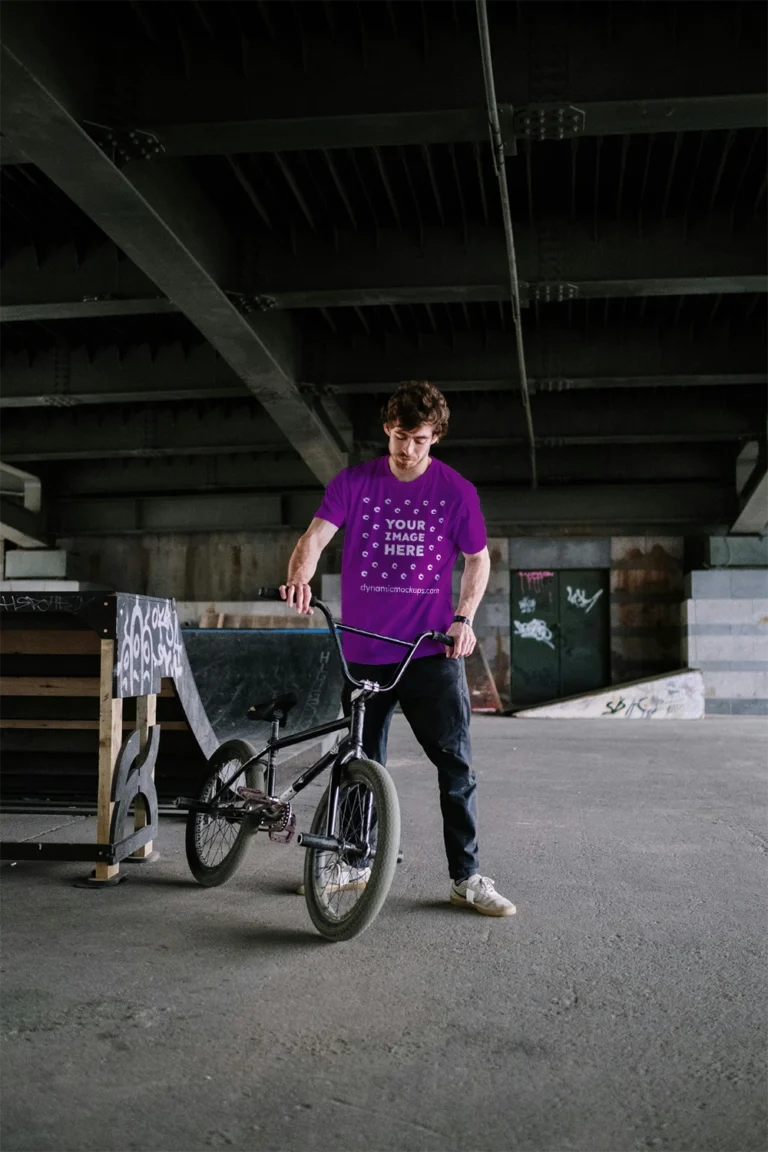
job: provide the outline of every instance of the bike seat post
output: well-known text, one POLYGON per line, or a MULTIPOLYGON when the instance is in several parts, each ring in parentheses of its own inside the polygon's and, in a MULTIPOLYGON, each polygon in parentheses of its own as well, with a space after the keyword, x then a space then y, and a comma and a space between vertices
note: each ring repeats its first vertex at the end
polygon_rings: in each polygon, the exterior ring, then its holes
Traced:
POLYGON ((273 715, 271 722, 271 730, 270 745, 268 753, 267 766, 266 794, 273 797, 275 789, 275 766, 276 750, 273 745, 279 740, 282 713, 277 713, 273 715))

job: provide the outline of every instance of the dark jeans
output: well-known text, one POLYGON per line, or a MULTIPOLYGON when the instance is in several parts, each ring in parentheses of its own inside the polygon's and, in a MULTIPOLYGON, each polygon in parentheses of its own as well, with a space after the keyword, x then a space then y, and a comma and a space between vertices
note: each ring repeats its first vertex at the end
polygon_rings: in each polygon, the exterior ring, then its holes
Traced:
MULTIPOLYGON (((394 692, 376 695, 366 702, 363 743, 367 757, 386 765, 388 733, 394 708, 398 701, 413 732, 427 756, 437 768, 445 847, 449 873, 453 880, 459 881, 479 871, 477 834, 476 777, 471 766, 470 723, 470 701, 463 659, 449 659, 439 655, 413 660, 394 692)), ((369 679, 385 684, 392 679, 396 665, 369 665, 350 663, 350 672, 358 680, 369 679)), ((350 688, 345 688, 345 710, 349 702, 350 688)))

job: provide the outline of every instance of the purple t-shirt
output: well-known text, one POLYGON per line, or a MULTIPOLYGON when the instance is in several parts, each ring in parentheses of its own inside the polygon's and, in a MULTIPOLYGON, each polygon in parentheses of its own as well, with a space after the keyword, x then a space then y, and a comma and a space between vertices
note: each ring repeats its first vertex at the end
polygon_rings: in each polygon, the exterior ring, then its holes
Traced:
MULTIPOLYGON (((404 483, 392 474, 387 455, 341 471, 330 483, 316 516, 346 530, 342 560, 342 619, 345 624, 410 641, 427 630, 448 631, 454 614, 450 576, 459 551, 474 555, 486 547, 486 529, 475 487, 444 463, 432 457, 429 468, 415 480, 404 483)), ((342 636, 345 655, 349 661, 374 664, 399 662, 405 651, 398 646, 346 633, 342 636)), ((416 657, 444 653, 444 647, 433 641, 424 641, 416 657)))

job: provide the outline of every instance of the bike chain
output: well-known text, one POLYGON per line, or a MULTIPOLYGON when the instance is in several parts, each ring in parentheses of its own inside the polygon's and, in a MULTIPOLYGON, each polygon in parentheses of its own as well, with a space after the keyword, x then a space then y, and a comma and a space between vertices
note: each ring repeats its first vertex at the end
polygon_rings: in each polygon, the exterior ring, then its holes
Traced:
POLYGON ((241 786, 237 791, 241 799, 245 800, 248 805, 255 805, 257 813, 260 806, 266 808, 260 814, 270 825, 268 831, 269 837, 273 842, 287 844, 293 840, 296 832, 296 819, 290 803, 281 804, 275 801, 270 804, 269 799, 263 791, 245 786, 241 786))

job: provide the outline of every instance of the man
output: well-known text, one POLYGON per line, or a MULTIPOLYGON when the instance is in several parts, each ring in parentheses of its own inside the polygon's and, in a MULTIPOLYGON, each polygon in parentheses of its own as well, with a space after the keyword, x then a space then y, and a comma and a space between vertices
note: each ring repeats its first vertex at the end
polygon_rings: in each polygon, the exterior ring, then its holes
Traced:
MULTIPOLYGON (((343 470, 330 482, 318 512, 293 552, 281 595, 301 613, 310 614, 311 583, 320 555, 339 528, 346 526, 342 563, 342 618, 346 624, 407 640, 431 629, 446 632, 454 639, 453 649, 431 641, 423 642, 395 692, 373 696, 366 704, 363 745, 367 756, 385 765, 389 725, 397 699, 422 749, 437 768, 450 882, 449 902, 492 916, 513 916, 516 907, 495 890, 493 881, 479 873, 475 776, 472 769, 469 732, 470 702, 463 660, 477 644, 471 623, 486 588, 490 567, 484 522, 475 487, 429 453, 448 430, 449 411, 444 395, 427 381, 401 384, 382 411, 389 455, 343 470), (466 558, 457 612, 452 611, 451 572, 460 550, 466 558)), ((343 636, 344 652, 353 676, 385 683, 391 679, 399 654, 393 645, 348 633, 343 636)))

